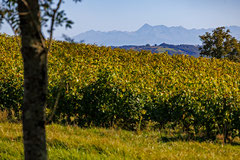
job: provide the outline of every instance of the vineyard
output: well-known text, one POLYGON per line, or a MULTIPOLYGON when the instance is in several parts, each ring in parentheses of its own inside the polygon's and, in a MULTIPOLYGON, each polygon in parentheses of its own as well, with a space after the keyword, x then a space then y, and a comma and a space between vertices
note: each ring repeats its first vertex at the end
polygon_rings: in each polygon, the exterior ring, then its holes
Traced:
MULTIPOLYGON (((227 139, 239 136, 240 126, 240 63, 236 63, 226 60, 202 58, 203 57, 196 58, 183 55, 175 55, 171 56, 166 53, 158 54, 143 51, 125 50, 116 48, 112 49, 109 47, 101 47, 93 45, 71 43, 54 41, 48 57, 49 81, 48 103, 46 106, 47 122, 52 122, 74 124, 85 127, 93 126, 108 127, 118 127, 130 130, 140 130, 145 128, 150 125, 162 128, 168 127, 173 128, 180 128, 189 135, 193 137, 200 136, 209 139, 215 139, 217 135, 222 134, 227 139)), ((23 64, 18 43, 19 39, 5 35, 0 35, 0 66, 1 70, 0 79, 0 110, 9 110, 10 115, 20 120, 23 94, 23 64)))

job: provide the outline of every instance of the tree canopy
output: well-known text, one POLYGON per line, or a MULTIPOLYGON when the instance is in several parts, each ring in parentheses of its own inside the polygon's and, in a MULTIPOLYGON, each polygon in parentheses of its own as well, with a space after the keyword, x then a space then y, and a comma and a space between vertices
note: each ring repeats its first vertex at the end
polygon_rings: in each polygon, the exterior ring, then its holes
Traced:
POLYGON ((226 57, 230 59, 235 61, 239 61, 240 59, 240 43, 236 38, 231 36, 230 34, 230 30, 225 28, 226 27, 218 27, 212 31, 212 34, 208 32, 207 31, 204 35, 200 36, 201 41, 203 42, 203 46, 199 48, 201 52, 200 53, 201 55, 210 56, 208 57, 222 58, 226 57))

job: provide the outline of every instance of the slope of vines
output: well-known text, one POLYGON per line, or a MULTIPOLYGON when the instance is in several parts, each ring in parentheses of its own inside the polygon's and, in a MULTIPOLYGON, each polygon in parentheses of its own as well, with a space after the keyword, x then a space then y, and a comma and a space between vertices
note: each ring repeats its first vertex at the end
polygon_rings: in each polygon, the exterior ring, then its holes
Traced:
MULTIPOLYGON (((153 54, 144 50, 140 52, 131 50, 113 49, 109 47, 99 47, 94 45, 76 44, 55 41, 52 46, 49 56, 49 90, 48 103, 46 112, 50 121, 72 123, 84 126, 121 127, 127 129, 141 129, 151 122, 162 127, 166 127, 166 125, 173 127, 178 126, 191 135, 195 136, 199 135, 213 139, 219 134, 224 134, 227 136, 239 136, 240 124, 240 64, 224 60, 201 58, 196 58, 183 55, 153 54)), ((20 115, 20 109, 22 106, 23 84, 23 69, 22 58, 15 38, 4 35, 0 35, 0 65, 1 69, 0 80, 0 110, 6 109, 13 110, 20 115)))

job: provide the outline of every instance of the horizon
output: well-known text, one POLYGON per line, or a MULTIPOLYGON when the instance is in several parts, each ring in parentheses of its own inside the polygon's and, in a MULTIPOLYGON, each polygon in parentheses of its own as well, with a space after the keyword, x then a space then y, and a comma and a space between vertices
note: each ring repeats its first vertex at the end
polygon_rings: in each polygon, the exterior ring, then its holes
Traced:
MULTIPOLYGON (((147 0, 124 0, 120 1, 112 0, 82 0, 81 3, 76 4, 72 1, 65 2, 61 7, 61 9, 66 11, 67 16, 74 22, 73 28, 67 30, 63 27, 58 27, 54 33, 54 38, 59 37, 63 34, 72 37, 87 31, 92 30, 104 32, 117 30, 118 31, 126 31, 131 32, 137 30, 146 23, 152 25, 150 26, 163 25, 168 27, 181 26, 187 29, 205 29, 214 28, 222 26, 240 26, 239 16, 240 14, 240 0, 197 0, 199 1, 191 0, 147 0)), ((10 27, 4 24, 0 30, 0 32, 4 32, 8 34, 12 34, 10 27)), ((45 31, 47 29, 43 29, 45 35, 47 35, 45 31)))
MULTIPOLYGON (((91 30, 86 32, 80 33, 75 36, 71 37, 74 41, 79 42, 83 41, 88 44, 93 44, 109 46, 113 46, 136 45, 140 45, 151 44, 151 45, 164 43, 177 45, 182 44, 198 45, 203 44, 199 37, 207 32, 212 33, 216 28, 198 29, 187 29, 181 26, 176 26, 168 27, 164 25, 160 25, 152 26, 148 24, 143 24, 138 30, 129 32, 130 31, 119 31, 115 30, 111 31, 101 31, 91 30)), ((226 30, 229 29, 231 36, 235 37, 238 40, 240 40, 240 26, 224 26, 226 30)))
MULTIPOLYGON (((79 34, 84 33, 89 31, 104 32, 120 31, 121 32, 134 32, 138 30, 145 25, 148 25, 152 27, 163 26, 170 28, 174 28, 181 27, 188 30, 194 30, 194 29, 198 30, 205 29, 203 30, 207 29, 205 30, 210 29, 214 29, 218 27, 201 28, 187 28, 181 25, 172 26, 168 26, 163 24, 152 25, 147 23, 144 23, 135 30, 130 31, 126 30, 115 30, 117 29, 113 30, 105 30, 107 31, 98 30, 90 29, 86 31, 78 33, 79 34)), ((240 25, 226 25, 224 26, 217 26, 220 27, 240 27, 240 25)))

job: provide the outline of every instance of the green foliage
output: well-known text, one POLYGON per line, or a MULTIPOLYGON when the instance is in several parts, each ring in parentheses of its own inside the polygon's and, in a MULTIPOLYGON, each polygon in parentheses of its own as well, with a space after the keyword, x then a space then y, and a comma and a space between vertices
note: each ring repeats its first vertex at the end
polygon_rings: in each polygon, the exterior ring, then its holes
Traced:
MULTIPOLYGON (((2 110, 6 109, 15 111, 15 113, 19 113, 21 111, 19 111, 22 105, 23 97, 23 73, 22 68, 23 68, 19 51, 19 47, 18 46, 15 38, 10 38, 5 35, 0 35, 0 66, 1 70, 0 79, 0 109, 2 110)), ((18 116, 21 114, 17 114, 18 116)), ((20 119, 20 117, 17 118, 20 119)))
MULTIPOLYGON (((240 124, 240 93, 239 89, 240 83, 240 64, 223 59, 222 60, 216 59, 197 58, 180 55, 171 56, 165 53, 161 54, 155 54, 145 51, 140 52, 131 50, 115 49, 108 47, 100 47, 92 45, 68 43, 54 41, 49 56, 49 87, 48 102, 46 110, 48 117, 54 116, 51 121, 55 122, 75 124, 83 126, 122 127, 120 128, 139 130, 151 123, 156 124, 161 127, 179 127, 183 130, 191 137, 202 136, 208 139, 215 139, 218 134, 226 134, 232 137, 239 136, 240 124), (56 108, 54 107, 56 103, 57 95, 61 95, 56 108)), ((2 34, 0 37, 0 62, 2 74, 0 76, 1 110, 5 109, 14 110, 17 114, 22 103, 23 83, 23 66, 18 46, 15 39, 2 34)))
POLYGON ((200 38, 203 43, 203 47, 200 47, 201 53, 199 54, 213 57, 220 58, 227 57, 232 60, 239 61, 240 51, 240 42, 238 42, 235 38, 230 35, 230 30, 226 30, 225 32, 225 27, 219 27, 215 29, 212 34, 211 34, 207 32, 206 33, 205 35, 200 36, 200 38))
POLYGON ((99 70, 98 80, 90 85, 82 89, 80 92, 83 96, 79 104, 83 107, 77 112, 80 116, 85 118, 79 120, 80 123, 84 123, 88 126, 92 125, 108 127, 113 126, 120 126, 127 129, 136 129, 137 125, 141 121, 144 114, 144 102, 142 101, 140 96, 136 96, 128 90, 124 90, 119 87, 121 86, 114 85, 112 82, 113 78, 108 71, 99 70))

